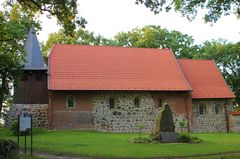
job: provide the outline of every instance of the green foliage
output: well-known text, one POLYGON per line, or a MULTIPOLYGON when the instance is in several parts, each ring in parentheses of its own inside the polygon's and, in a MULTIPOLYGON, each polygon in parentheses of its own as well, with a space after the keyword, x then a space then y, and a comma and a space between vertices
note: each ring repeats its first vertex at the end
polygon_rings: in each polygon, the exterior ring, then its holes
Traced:
POLYGON ((192 136, 188 133, 187 132, 183 132, 179 134, 178 140, 179 142, 188 143, 200 143, 204 141, 198 138, 199 137, 192 136))
POLYGON ((170 31, 163 29, 159 26, 146 26, 142 28, 136 28, 130 31, 126 32, 121 32, 116 35, 113 39, 109 39, 105 38, 100 35, 94 35, 94 33, 83 29, 80 29, 74 32, 74 36, 66 36, 63 30, 60 30, 56 33, 52 33, 45 44, 43 44, 43 53, 46 60, 47 55, 54 44, 72 44, 95 45, 118 46, 133 47, 156 48, 171 48, 177 57, 186 58, 191 58, 195 54, 198 49, 198 46, 194 45, 194 39, 186 34, 183 34, 177 31, 170 31))
POLYGON ((11 124, 9 128, 12 134, 12 135, 17 136, 18 134, 18 121, 16 120, 14 120, 11 124))
POLYGON ((179 142, 181 142, 190 143, 191 141, 191 137, 189 133, 183 132, 185 133, 180 133, 179 138, 178 137, 179 142))
POLYGON ((119 46, 134 47, 155 48, 168 48, 172 49, 176 56, 182 58, 192 58, 193 54, 198 50, 198 46, 194 45, 194 39, 190 36, 177 31, 169 31, 165 29, 163 29, 159 26, 146 26, 142 28, 136 28, 130 31, 126 32, 121 32, 116 35, 112 41, 116 41, 112 44, 119 46))
POLYGON ((186 126, 186 122, 183 118, 182 120, 178 121, 178 123, 181 129, 181 133, 183 130, 186 126))
POLYGON ((193 58, 200 59, 206 59, 215 60, 216 63, 224 78, 236 96, 235 102, 235 106, 238 107, 240 106, 240 55, 240 42, 239 42, 235 44, 231 43, 227 43, 226 41, 219 40, 217 41, 208 41, 203 44, 200 48, 199 52, 193 56, 195 57, 193 58))
POLYGON ((146 137, 139 137, 135 138, 130 138, 128 141, 131 143, 140 143, 145 144, 153 142, 152 141, 150 138, 146 137))
POLYGON ((62 1, 56 0, 47 1, 45 0, 7 0, 6 3, 7 6, 11 6, 17 3, 18 4, 20 5, 22 11, 29 17, 36 19, 38 18, 39 14, 47 13, 48 15, 46 16, 50 17, 53 16, 57 18, 57 23, 63 27, 66 34, 72 36, 74 35, 74 30, 78 27, 76 26, 85 27, 86 21, 82 16, 81 18, 78 14, 77 6, 77 0, 60 0, 62 1))
POLYGON ((12 104, 12 100, 13 100, 11 96, 12 95, 7 95, 5 98, 2 109, 2 113, 1 117, 3 121, 6 121, 7 117, 7 114, 9 109, 12 104))
POLYGON ((17 145, 14 141, 10 140, 6 140, 0 139, 0 159, 18 159, 17 145))
POLYGON ((160 13, 162 11, 167 11, 167 12, 173 9, 178 12, 179 12, 184 16, 186 16, 189 20, 193 20, 197 15, 199 9, 203 9, 207 11, 204 17, 206 23, 207 22, 216 22, 221 16, 225 16, 231 14, 235 14, 238 18, 240 15, 240 1, 219 0, 209 0, 205 1, 201 0, 173 0, 175 1, 169 0, 136 0, 136 4, 143 4, 152 11, 156 14, 160 13))
POLYGON ((58 32, 50 34, 47 41, 42 46, 43 58, 44 56, 45 61, 46 61, 48 54, 55 43, 56 44, 73 44, 92 45, 111 45, 111 40, 106 39, 99 35, 95 36, 93 32, 90 32, 84 29, 81 29, 81 28, 74 32, 74 36, 67 36, 64 32, 64 30, 59 30, 58 32))
MULTIPOLYGON (((9 128, 12 134, 12 135, 17 136, 18 134, 18 129, 19 129, 18 125, 18 121, 16 120, 14 120, 11 124, 9 128)), ((35 129, 35 131, 34 129, 35 133, 43 133, 44 131, 44 129, 35 129)), ((27 129, 26 133, 28 133, 25 135, 30 135, 31 131, 30 133, 30 129, 27 129)), ((26 134, 24 132, 20 132, 19 136, 20 135, 21 136, 26 134)))
POLYGON ((4 127, 3 123, 0 123, 0 128, 3 128, 4 127))
POLYGON ((27 32, 32 25, 37 25, 34 21, 34 20, 30 18, 25 14, 20 12, 18 5, 14 5, 10 12, 6 11, 0 11, 0 38, 1 36, 0 43, 0 118, 1 118, 3 103, 7 99, 11 96, 10 91, 13 87, 12 83, 16 84, 19 79, 21 74, 21 70, 22 66, 20 65, 20 61, 23 61, 25 54, 23 47, 27 32))
POLYGON ((139 124, 138 126, 139 134, 139 138, 143 137, 142 136, 142 130, 144 129, 144 125, 143 124, 139 124))

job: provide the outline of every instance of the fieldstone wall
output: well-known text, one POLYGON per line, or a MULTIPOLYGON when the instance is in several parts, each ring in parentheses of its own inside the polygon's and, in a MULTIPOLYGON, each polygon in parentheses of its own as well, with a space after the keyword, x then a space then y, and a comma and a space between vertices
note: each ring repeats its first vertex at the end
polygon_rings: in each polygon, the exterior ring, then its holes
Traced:
MULTIPOLYGON (((93 118, 94 128, 101 131, 120 132, 139 132, 138 125, 144 125, 143 131, 150 132, 154 130, 156 122, 156 118, 158 111, 162 108, 156 108, 153 99, 150 92, 118 92, 111 91, 113 92, 103 92, 99 93, 93 97, 92 101, 93 105, 92 114, 93 112, 93 118), (114 108, 110 108, 109 103, 110 98, 114 98, 114 108), (139 107, 135 107, 134 100, 137 97, 139 100, 139 107)), ((177 125, 179 120, 182 120, 182 118, 186 118, 183 115, 179 114, 178 115, 174 114, 174 118, 176 130, 180 131, 180 129, 177 125)))
POLYGON ((193 105, 192 126, 191 131, 194 132, 226 132, 227 130, 226 111, 228 112, 232 110, 232 104, 231 100, 222 100, 218 99, 214 100, 208 100, 198 99, 200 100, 195 99, 194 101, 193 99, 193 105), (202 106, 203 108, 204 106, 203 113, 200 113, 200 108, 198 108, 202 106), (217 112, 215 107, 217 107, 218 111, 217 112), (226 105, 227 111, 225 108, 226 105))
POLYGON ((240 132, 240 114, 236 115, 230 114, 229 116, 229 120, 230 132, 240 132))
MULTIPOLYGON (((176 132, 180 132, 185 131, 183 132, 188 132, 188 121, 185 114, 179 114, 173 113, 174 120, 175 126, 175 130, 176 132), (180 122, 184 122, 184 124, 185 122, 184 127, 180 127, 180 122)), ((189 125, 190 127, 192 126, 190 125, 189 125)))
POLYGON ((23 113, 32 114, 33 118, 33 127, 38 128, 48 128, 48 104, 13 104, 10 108, 8 113, 8 117, 5 124, 6 127, 9 127, 14 120, 17 120, 18 114, 23 113))

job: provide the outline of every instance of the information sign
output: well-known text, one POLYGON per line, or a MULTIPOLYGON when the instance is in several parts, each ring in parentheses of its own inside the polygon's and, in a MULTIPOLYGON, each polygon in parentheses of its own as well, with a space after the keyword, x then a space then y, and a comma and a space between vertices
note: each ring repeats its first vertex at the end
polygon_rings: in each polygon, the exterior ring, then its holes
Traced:
POLYGON ((28 116, 20 115, 19 124, 19 131, 21 132, 25 131, 24 132, 28 129, 31 129, 31 116, 28 116))

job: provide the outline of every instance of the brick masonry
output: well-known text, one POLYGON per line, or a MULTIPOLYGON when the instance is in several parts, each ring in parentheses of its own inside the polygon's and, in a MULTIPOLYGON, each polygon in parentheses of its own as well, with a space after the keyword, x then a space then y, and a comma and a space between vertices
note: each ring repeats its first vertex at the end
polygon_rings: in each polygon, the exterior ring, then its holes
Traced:
POLYGON ((225 132, 227 131, 226 112, 228 115, 228 112, 232 110, 232 102, 231 100, 227 100, 215 99, 217 100, 212 99, 206 100, 200 99, 197 99, 193 100, 193 107, 192 126, 191 131, 194 132, 225 132), (204 108, 203 111, 203 113, 200 113, 200 108, 198 108, 202 106, 204 108), (218 109, 218 113, 216 113, 216 109, 218 109), (217 107, 219 108, 214 108, 217 107))
POLYGON ((8 113, 8 117, 5 124, 6 127, 10 126, 13 121, 18 119, 17 118, 18 114, 23 113, 32 114, 33 116, 33 127, 38 128, 48 128, 48 119, 47 115, 48 111, 48 104, 13 104, 10 108, 10 109, 8 113))

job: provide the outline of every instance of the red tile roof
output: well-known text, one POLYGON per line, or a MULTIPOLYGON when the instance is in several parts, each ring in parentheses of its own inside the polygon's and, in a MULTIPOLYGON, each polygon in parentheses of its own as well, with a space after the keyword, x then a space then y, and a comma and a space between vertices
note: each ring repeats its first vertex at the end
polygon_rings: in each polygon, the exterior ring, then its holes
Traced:
POLYGON ((136 48, 113 47, 95 46, 71 45, 55 45, 52 50, 49 57, 49 89, 52 90, 153 90, 188 91, 193 90, 185 78, 179 65, 171 50, 167 49, 158 49, 136 48))
POLYGON ((234 95, 225 82, 214 61, 210 60, 195 60, 183 59, 179 59, 178 61, 185 75, 193 90, 192 94, 192 98, 232 98, 236 97, 234 95))

